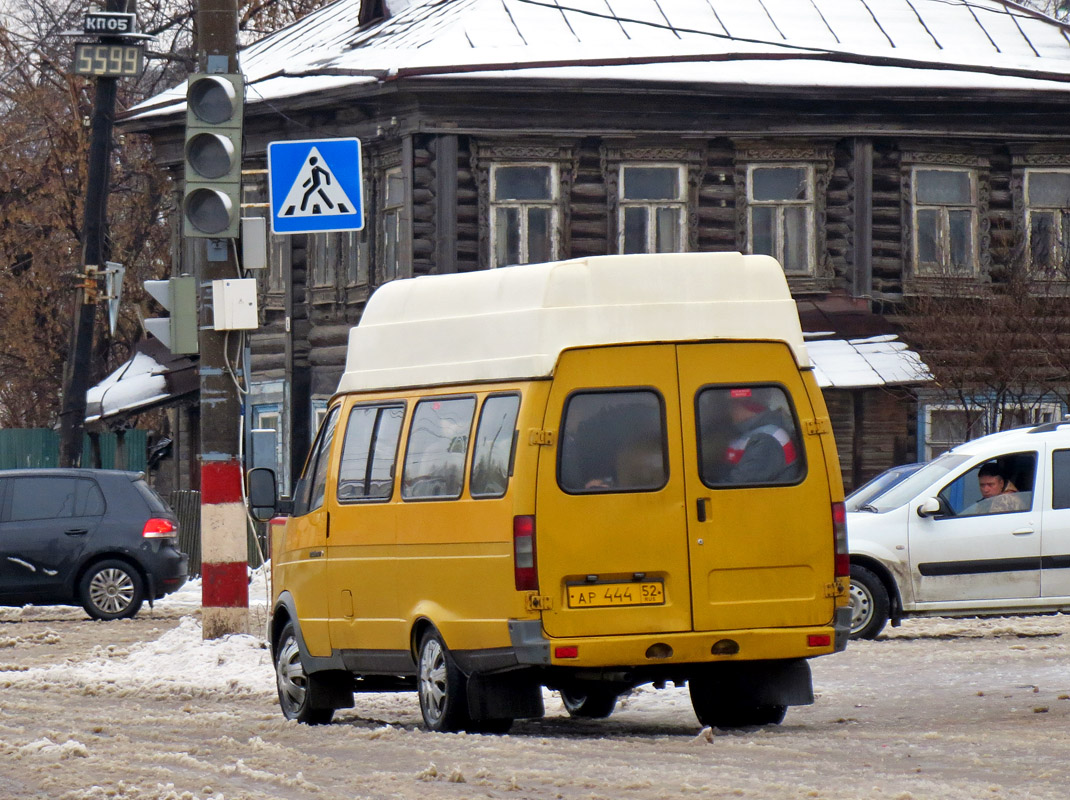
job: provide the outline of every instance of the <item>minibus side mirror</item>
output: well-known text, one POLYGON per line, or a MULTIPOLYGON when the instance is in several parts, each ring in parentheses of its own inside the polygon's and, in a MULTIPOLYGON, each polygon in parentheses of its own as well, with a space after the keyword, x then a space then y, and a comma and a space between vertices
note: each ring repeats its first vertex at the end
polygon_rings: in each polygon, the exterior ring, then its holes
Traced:
POLYGON ((941 505, 939 500, 935 497, 930 497, 923 501, 917 508, 917 512, 918 516, 925 518, 936 516, 941 513, 941 505))
POLYGON ((250 470, 248 474, 248 501, 250 512, 254 518, 261 522, 265 522, 274 517, 279 509, 275 473, 272 469, 260 467, 250 470))

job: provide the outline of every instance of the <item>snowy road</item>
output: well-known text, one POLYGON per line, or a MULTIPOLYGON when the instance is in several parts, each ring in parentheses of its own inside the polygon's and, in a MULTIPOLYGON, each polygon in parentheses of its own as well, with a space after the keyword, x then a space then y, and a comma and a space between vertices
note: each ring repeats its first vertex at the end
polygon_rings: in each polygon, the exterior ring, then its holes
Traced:
POLYGON ((730 734, 699 730, 684 689, 641 690, 626 699, 609 720, 582 722, 569 719, 554 696, 548 694, 546 719, 518 722, 508 737, 430 734, 420 729, 416 695, 364 695, 328 727, 312 728, 285 722, 277 710, 269 654, 252 635, 202 642, 196 609, 167 602, 129 622, 92 623, 77 609, 0 609, 0 800, 215 800, 399 798, 499 798, 551 800, 651 800, 663 798, 941 798, 1059 798, 1070 796, 1070 617, 910 622, 875 642, 853 643, 846 653, 813 661, 817 703, 790 709, 783 726, 730 734))

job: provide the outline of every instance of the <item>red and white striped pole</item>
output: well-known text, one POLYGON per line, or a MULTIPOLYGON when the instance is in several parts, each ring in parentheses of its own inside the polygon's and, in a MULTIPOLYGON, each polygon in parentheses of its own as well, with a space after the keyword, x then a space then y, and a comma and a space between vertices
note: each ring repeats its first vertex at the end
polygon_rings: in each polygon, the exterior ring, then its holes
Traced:
POLYGON ((243 470, 241 461, 236 458, 216 461, 201 460, 202 629, 204 639, 220 638, 224 634, 248 632, 249 581, 246 526, 247 522, 242 493, 243 470))

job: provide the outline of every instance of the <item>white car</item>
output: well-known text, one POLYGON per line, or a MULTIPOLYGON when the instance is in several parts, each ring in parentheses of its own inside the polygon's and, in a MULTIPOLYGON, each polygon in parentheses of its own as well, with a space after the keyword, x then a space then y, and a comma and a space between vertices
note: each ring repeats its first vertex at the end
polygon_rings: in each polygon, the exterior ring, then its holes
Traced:
POLYGON ((890 618, 894 625, 907 616, 969 616, 1053 612, 1070 609, 1070 422, 1058 422, 997 433, 959 445, 847 515, 851 564, 852 638, 876 638, 890 618), (979 474, 987 478, 990 472, 999 472, 999 481, 985 481, 1005 488, 998 496, 984 497, 979 487, 979 474))

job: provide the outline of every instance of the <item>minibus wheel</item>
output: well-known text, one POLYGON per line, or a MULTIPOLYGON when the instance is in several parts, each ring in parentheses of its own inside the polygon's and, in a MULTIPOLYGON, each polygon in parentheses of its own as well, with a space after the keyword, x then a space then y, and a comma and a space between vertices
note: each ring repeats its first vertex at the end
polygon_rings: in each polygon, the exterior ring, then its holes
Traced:
POLYGON ((618 698, 618 693, 593 686, 585 691, 568 690, 562 689, 560 693, 563 705, 571 717, 595 719, 600 719, 609 717, 615 708, 618 698))
POLYGON ((463 729, 470 723, 467 712, 467 702, 464 689, 465 679, 437 630, 431 628, 424 633, 420 642, 418 654, 418 685, 420 708, 426 727, 430 730, 438 732, 455 732, 463 729))
POLYGON ((333 717, 334 708, 313 707, 313 702, 317 697, 317 682, 314 675, 308 675, 300 659, 300 652, 292 621, 286 623, 281 634, 276 652, 275 667, 280 707, 285 717, 306 724, 316 725, 329 723, 333 717))
POLYGON ((786 714, 786 705, 753 705, 739 702, 725 701, 723 697, 710 691, 701 684, 705 683, 693 679, 688 682, 693 708, 701 725, 724 730, 755 726, 781 724, 786 714))

